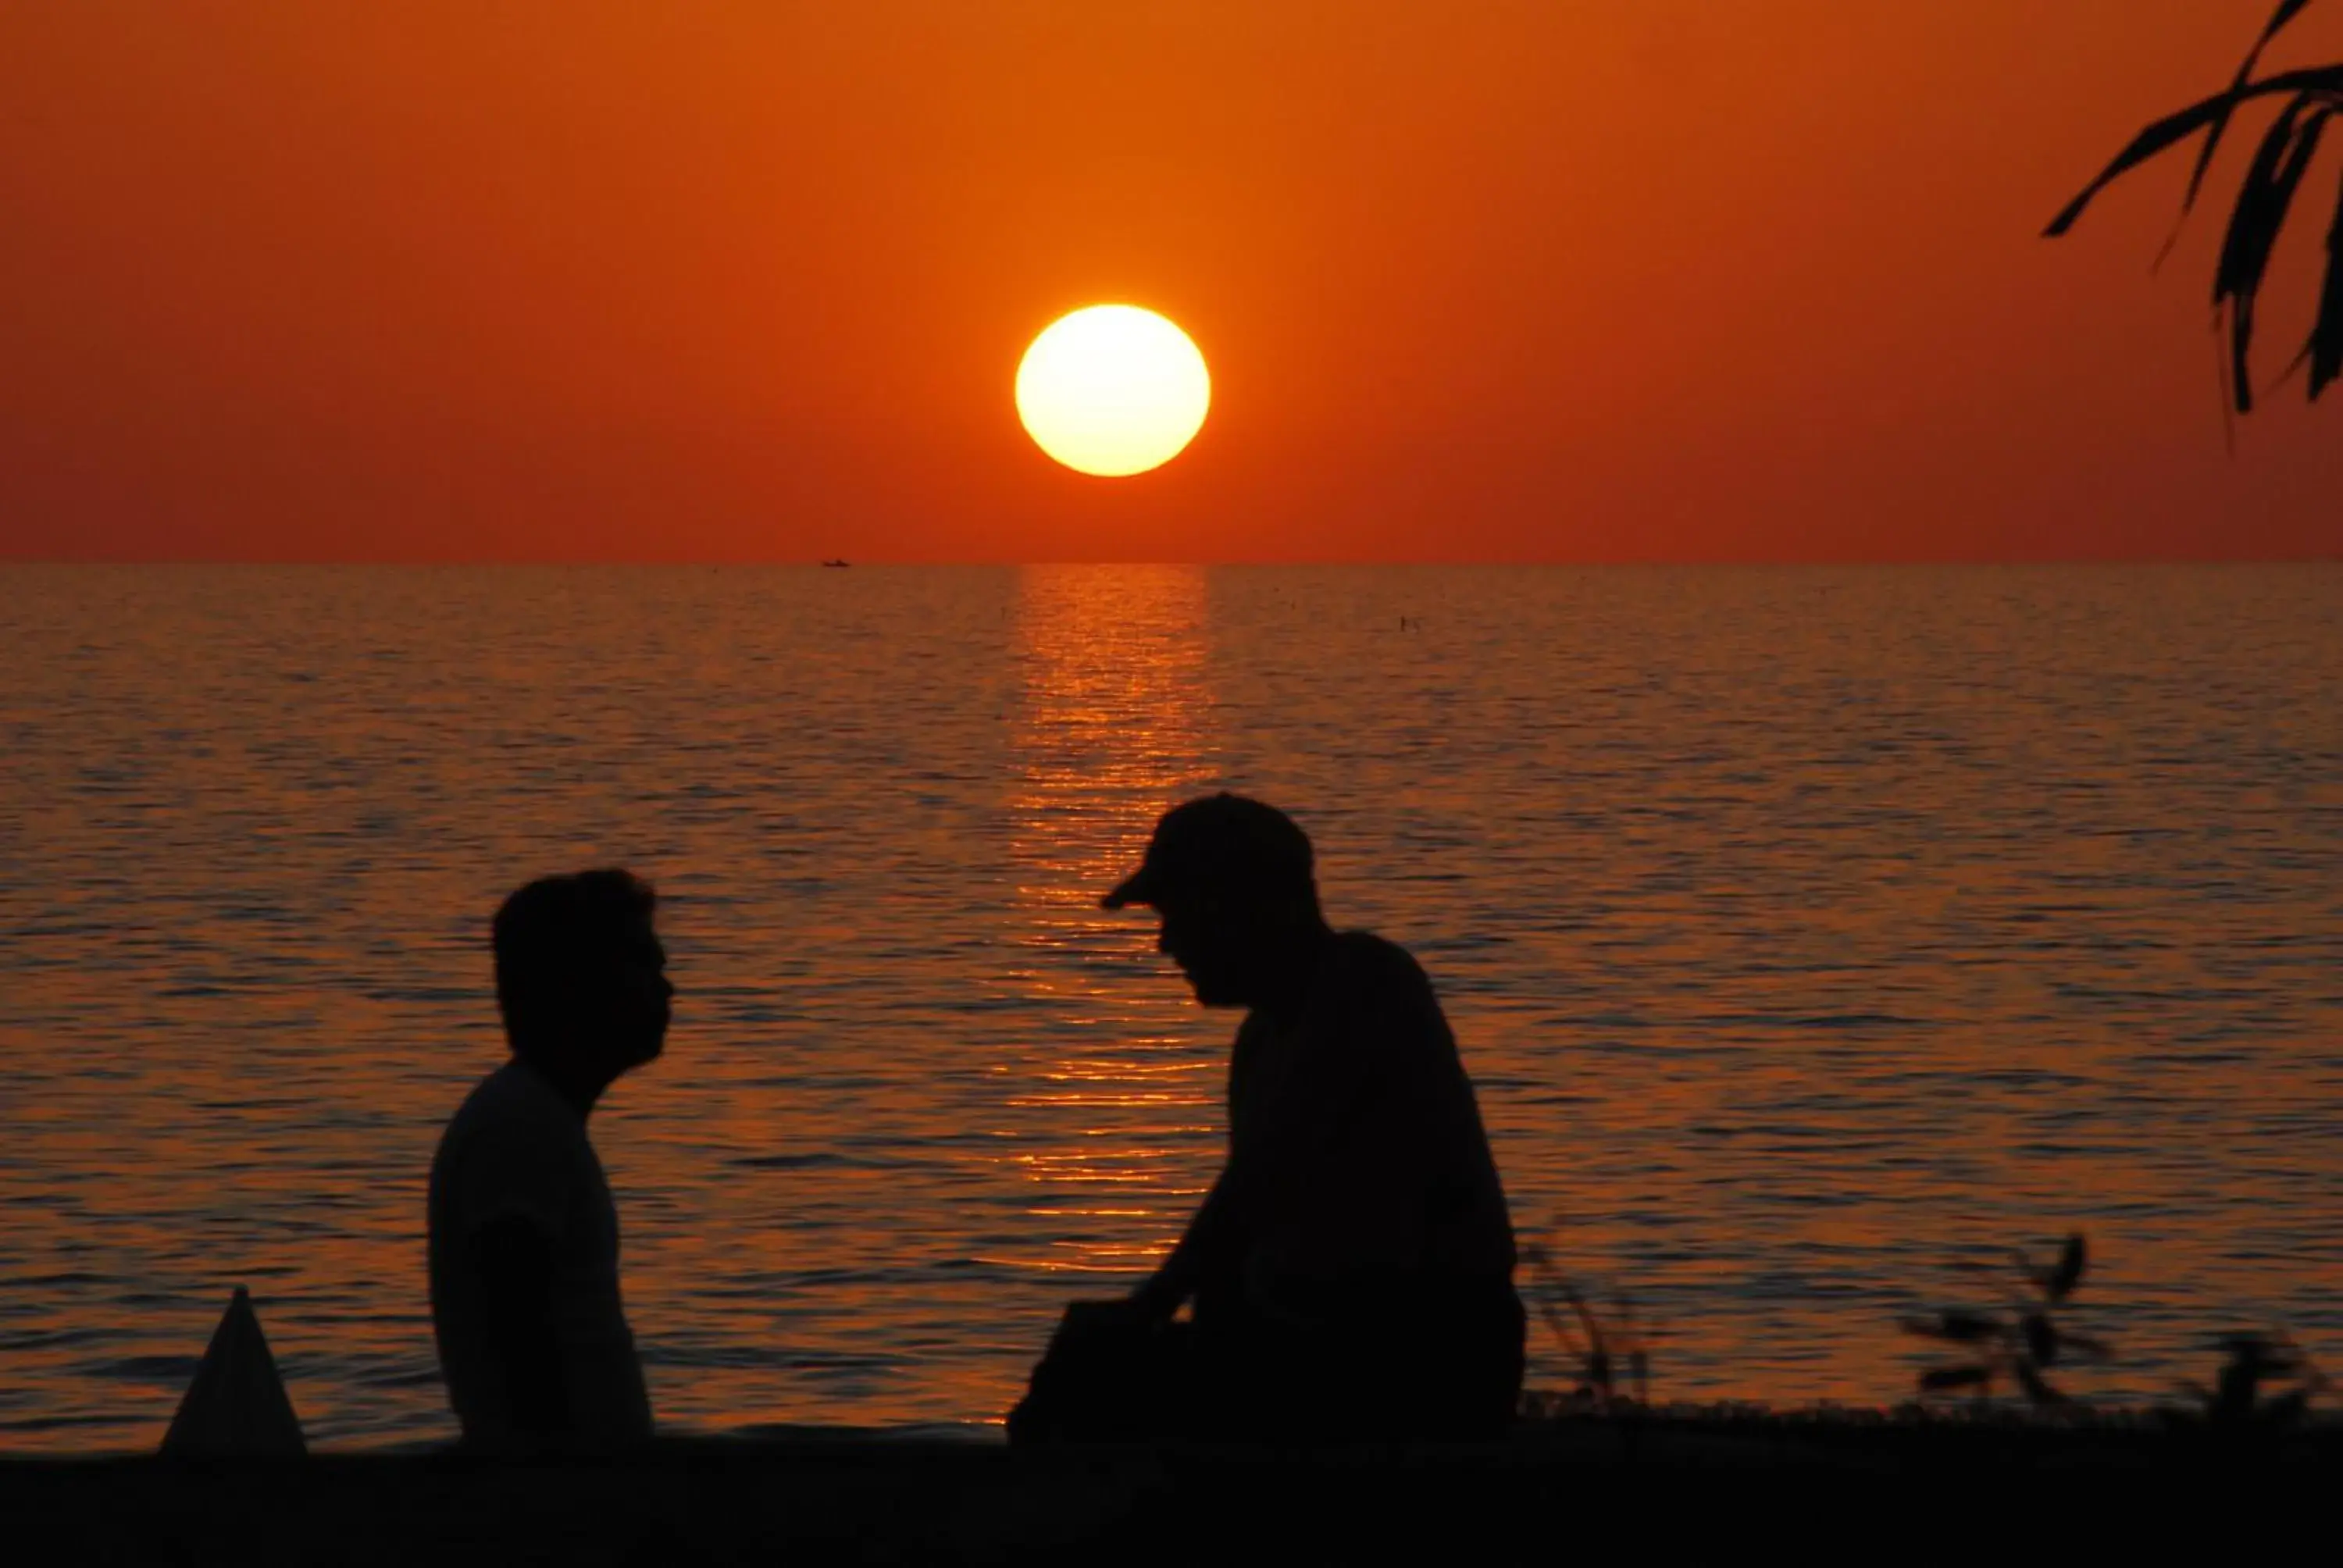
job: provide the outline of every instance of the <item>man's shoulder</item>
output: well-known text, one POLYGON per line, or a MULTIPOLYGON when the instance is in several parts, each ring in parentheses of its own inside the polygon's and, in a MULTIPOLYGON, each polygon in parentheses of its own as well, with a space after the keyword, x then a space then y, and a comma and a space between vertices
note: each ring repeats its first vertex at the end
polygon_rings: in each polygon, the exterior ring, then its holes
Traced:
POLYGON ((455 1232, 475 1230, 502 1216, 517 1216, 557 1233, 570 1221, 579 1204, 607 1191, 582 1120, 542 1077, 516 1060, 480 1081, 451 1118, 442 1136, 430 1170, 430 1200, 435 1234, 444 1226, 455 1232))
POLYGON ((499 1141, 526 1140, 563 1145, 586 1141, 582 1121, 539 1074, 515 1058, 484 1077, 468 1093, 448 1122, 442 1139, 442 1150, 486 1137, 499 1141))
POLYGON ((513 1056, 477 1081, 458 1109, 458 1115, 540 1114, 549 1102, 558 1103, 558 1096, 542 1076, 513 1056))
POLYGON ((1329 1025, 1348 1036, 1397 1040, 1432 1038, 1445 1030, 1441 1007, 1430 980, 1415 959, 1403 947, 1369 931, 1351 930, 1336 933, 1316 987, 1317 1003, 1329 1025))
POLYGON ((1413 955, 1398 944, 1371 931, 1357 930, 1336 932, 1332 940, 1331 953, 1332 972, 1338 982, 1358 990, 1383 993, 1392 991, 1427 992, 1431 990, 1429 977, 1413 955))

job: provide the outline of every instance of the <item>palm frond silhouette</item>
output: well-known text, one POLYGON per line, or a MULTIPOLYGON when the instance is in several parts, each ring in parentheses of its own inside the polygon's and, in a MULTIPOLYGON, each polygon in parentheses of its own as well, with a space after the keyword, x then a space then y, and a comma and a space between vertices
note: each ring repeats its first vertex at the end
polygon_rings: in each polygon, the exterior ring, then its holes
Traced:
MULTIPOLYGON (((2046 236, 2065 236, 2100 191, 2123 175, 2201 132, 2205 134, 2181 206, 2184 223, 2202 190, 2216 152, 2239 109, 2262 99, 2283 100, 2245 172, 2224 236, 2212 287, 2217 327, 2225 339, 2224 380, 2237 412, 2250 413, 2255 397, 2249 369, 2257 304, 2278 242, 2330 121, 2343 111, 2343 63, 2256 76, 2263 56, 2277 36, 2306 11, 2313 0, 2281 0, 2226 89, 2149 125, 2050 222, 2046 236)), ((2327 239, 2328 258, 2314 323, 2307 340, 2281 379, 2308 367, 2308 396, 2313 401, 2343 373, 2343 189, 2339 189, 2327 239)))

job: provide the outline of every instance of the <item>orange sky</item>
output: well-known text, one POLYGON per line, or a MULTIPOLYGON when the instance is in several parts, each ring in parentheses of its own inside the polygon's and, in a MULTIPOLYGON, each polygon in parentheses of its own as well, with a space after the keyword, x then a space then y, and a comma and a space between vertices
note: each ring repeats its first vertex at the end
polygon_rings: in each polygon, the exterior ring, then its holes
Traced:
MULTIPOLYGON (((0 556, 133 558, 1686 559, 2343 555, 2343 398, 2277 397, 2226 454, 2205 307, 2214 224, 2200 223, 2159 279, 2147 276, 2184 172, 2177 163, 2118 186, 2069 241, 2039 241, 2040 225, 2143 122, 2221 84, 2270 0, 840 0, 703 3, 76 0, 0 10, 0 556), (1023 344, 1059 312, 1109 298, 1151 304, 1188 327, 1215 373, 1214 414, 1190 452, 1150 477, 1098 481, 1056 468, 1018 430, 1010 387, 1023 344)), ((2336 155, 2267 331, 2274 370, 2296 346, 2336 155)), ((2282 60, 2343 57, 2343 3, 2315 6, 2282 60)))

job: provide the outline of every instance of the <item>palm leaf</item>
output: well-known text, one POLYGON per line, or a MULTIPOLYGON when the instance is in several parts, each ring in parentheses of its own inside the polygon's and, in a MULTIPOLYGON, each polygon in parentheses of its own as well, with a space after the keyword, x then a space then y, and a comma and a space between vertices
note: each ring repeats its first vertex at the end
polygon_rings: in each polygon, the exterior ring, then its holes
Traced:
POLYGON ((2247 172, 2233 211, 2215 276, 2214 304, 2228 303, 2232 382, 2237 408, 2250 413, 2254 397, 2247 371, 2257 300, 2277 239, 2334 109, 2318 105, 2307 95, 2288 105, 2265 136, 2247 172))
POLYGON ((2310 363, 2309 397, 2315 400, 2327 386, 2343 375, 2343 191, 2338 191, 2336 211, 2327 243, 2328 257, 2324 285, 2317 317, 2305 349, 2310 363))
MULTIPOLYGON (((2175 229, 2157 259, 2167 254, 2202 191, 2217 148, 2241 106, 2262 97, 2290 97, 2260 144, 2246 173, 2226 230, 2214 283, 2215 307, 2227 310, 2220 327, 2228 341, 2222 367, 2227 400, 2239 412, 2251 412, 2256 397, 2248 371, 2259 291, 2295 197, 2316 157, 2328 121, 2343 112, 2343 64, 2285 71, 2258 81, 2254 76, 2274 40, 2308 8, 2311 0, 2279 0, 2226 89, 2147 126, 2051 222, 2045 232, 2051 238, 2066 234, 2106 186, 2200 131, 2207 133, 2193 165, 2175 229)), ((2339 197, 2328 244, 2328 260, 2311 332, 2279 382, 2308 365, 2311 400, 2343 375, 2343 197, 2339 197)))
MULTIPOLYGON (((2233 95, 2247 87, 2261 56, 2277 35, 2307 8, 2311 0, 2283 0, 2240 65, 2230 87, 2233 95)), ((2233 109, 2223 110, 2210 124, 2208 133, 2191 174, 2182 206, 2181 218, 2185 221, 2199 193, 2221 138, 2227 129, 2233 109)), ((2179 226, 2176 223, 2175 238, 2179 226)))
POLYGON ((2209 96, 2147 126, 2106 168, 2055 217, 2044 232, 2046 237, 2057 237, 2067 232, 2091 201, 2114 180, 2252 99, 2291 94, 2343 92, 2343 64, 2282 73, 2246 86, 2209 96))

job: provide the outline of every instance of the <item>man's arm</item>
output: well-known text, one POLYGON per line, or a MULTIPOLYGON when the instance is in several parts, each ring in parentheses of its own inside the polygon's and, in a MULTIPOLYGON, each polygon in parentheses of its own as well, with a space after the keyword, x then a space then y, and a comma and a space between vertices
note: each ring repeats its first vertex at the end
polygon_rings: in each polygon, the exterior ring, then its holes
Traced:
POLYGON ((1264 1194, 1303 1179, 1342 1116, 1349 1087, 1339 1077, 1328 1083, 1325 1072, 1304 1070, 1269 1088, 1253 1133, 1232 1145, 1227 1161, 1178 1244, 1154 1274, 1131 1293, 1130 1302, 1151 1318, 1167 1319, 1210 1277, 1236 1270, 1249 1221, 1264 1194))
POLYGON ((1223 1266, 1233 1248, 1237 1184, 1232 1179, 1233 1158, 1220 1174, 1178 1243, 1155 1273, 1135 1290, 1128 1300, 1146 1316, 1159 1321, 1170 1319, 1208 1275, 1223 1266))
POLYGON ((1347 1088, 1338 1076, 1330 1083, 1322 1063, 1304 1060, 1271 1074, 1260 1089, 1261 1101, 1250 1135, 1233 1141, 1224 1166, 1180 1241, 1153 1275, 1131 1293, 1131 1302, 1152 1318, 1168 1319, 1212 1274, 1235 1271, 1251 1215, 1262 1201, 1261 1194, 1302 1179, 1341 1116, 1347 1088))
POLYGON ((484 1324, 488 1345, 504 1382, 517 1432, 534 1439, 554 1439, 567 1432, 570 1424, 566 1365, 553 1320, 553 1262, 551 1240, 541 1227, 526 1218, 508 1215, 482 1227, 472 1239, 472 1262, 481 1284, 484 1324))
POLYGON ((1430 1000, 1429 984, 1405 956, 1392 949, 1396 965, 1354 976, 1329 1012, 1303 1020, 1298 1029, 1259 1042, 1265 1052, 1252 1073, 1244 1133, 1232 1138, 1229 1159, 1172 1254, 1128 1300, 1152 1317, 1168 1319, 1208 1276, 1234 1269, 1252 1217, 1264 1202, 1310 1179, 1341 1131, 1357 1116, 1359 1104, 1390 1071, 1399 1039, 1430 1000))

